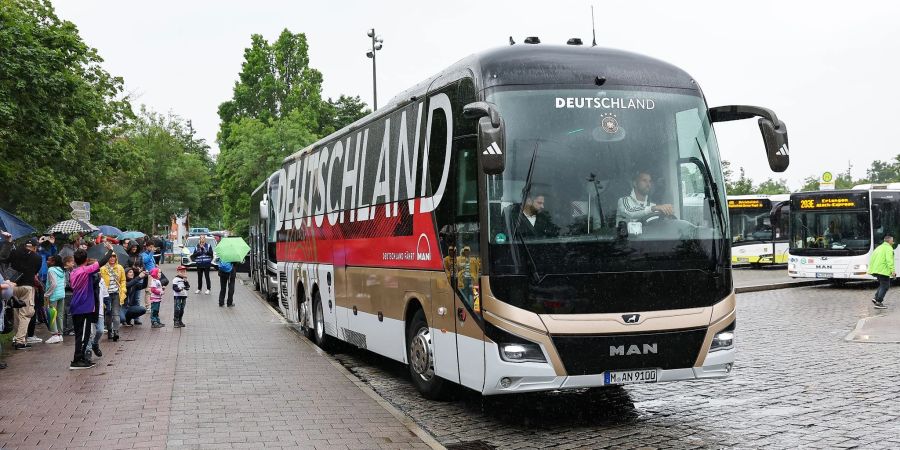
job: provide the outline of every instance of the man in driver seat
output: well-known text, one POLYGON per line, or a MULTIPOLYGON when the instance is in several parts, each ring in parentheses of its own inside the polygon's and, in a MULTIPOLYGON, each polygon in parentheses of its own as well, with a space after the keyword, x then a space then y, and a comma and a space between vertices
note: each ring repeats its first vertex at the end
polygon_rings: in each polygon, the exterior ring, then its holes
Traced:
POLYGON ((625 222, 638 222, 654 213, 659 213, 666 216, 672 216, 674 211, 671 204, 662 204, 658 205, 650 201, 648 197, 651 190, 652 182, 652 177, 648 172, 640 171, 635 174, 632 180, 633 189, 629 195, 620 198, 617 203, 616 223, 625 222))

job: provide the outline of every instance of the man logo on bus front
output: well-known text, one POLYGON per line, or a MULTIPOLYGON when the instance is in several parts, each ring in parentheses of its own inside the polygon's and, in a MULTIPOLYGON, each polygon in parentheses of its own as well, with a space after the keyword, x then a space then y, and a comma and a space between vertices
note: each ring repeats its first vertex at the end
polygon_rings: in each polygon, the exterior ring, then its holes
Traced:
POLYGON ((640 316, 639 314, 626 314, 621 316, 626 324, 636 324, 639 322, 640 316))

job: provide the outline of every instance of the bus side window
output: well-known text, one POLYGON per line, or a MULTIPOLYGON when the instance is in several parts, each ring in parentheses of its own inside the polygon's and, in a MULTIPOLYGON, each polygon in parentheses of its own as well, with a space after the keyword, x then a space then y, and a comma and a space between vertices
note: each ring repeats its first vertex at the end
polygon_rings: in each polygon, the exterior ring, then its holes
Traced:
POLYGON ((898 206, 897 200, 885 198, 874 198, 873 203, 872 214, 874 242, 876 246, 881 242, 886 234, 896 235, 900 229, 900 218, 897 217, 900 213, 898 206))

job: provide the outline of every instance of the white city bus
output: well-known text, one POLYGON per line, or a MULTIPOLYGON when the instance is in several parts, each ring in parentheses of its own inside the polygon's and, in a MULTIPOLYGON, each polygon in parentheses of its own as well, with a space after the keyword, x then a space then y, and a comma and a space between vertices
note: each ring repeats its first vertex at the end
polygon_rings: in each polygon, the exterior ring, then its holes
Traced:
POLYGON ((744 195, 728 196, 728 205, 731 243, 732 247, 732 264, 757 266, 779 264, 786 264, 788 260, 788 232, 790 212, 790 194, 765 195, 744 195))
POLYGON ((712 123, 758 117, 770 168, 782 172, 789 163, 786 126, 769 109, 747 106, 708 108, 697 82, 681 69, 655 59, 620 51, 582 46, 514 45, 470 56, 394 98, 388 105, 285 159, 282 166, 255 192, 250 220, 254 251, 267 253, 252 257, 255 283, 262 288, 276 280, 280 309, 289 320, 298 322, 321 347, 336 338, 408 365, 413 385, 428 398, 440 397, 448 386, 456 383, 486 395, 727 376, 734 361, 735 298, 731 274, 721 162, 712 123), (631 210, 627 219, 618 220, 617 204, 637 195, 633 188, 647 189, 653 203, 671 205, 672 215, 631 210))
MULTIPOLYGON (((867 273, 871 253, 883 240, 885 234, 897 236, 900 231, 900 183, 859 185, 850 190, 804 192, 792 194, 791 199, 794 208, 791 221, 788 272, 792 278, 824 278, 838 281, 875 279, 867 273)), ((900 259, 900 251, 896 255, 900 259)))

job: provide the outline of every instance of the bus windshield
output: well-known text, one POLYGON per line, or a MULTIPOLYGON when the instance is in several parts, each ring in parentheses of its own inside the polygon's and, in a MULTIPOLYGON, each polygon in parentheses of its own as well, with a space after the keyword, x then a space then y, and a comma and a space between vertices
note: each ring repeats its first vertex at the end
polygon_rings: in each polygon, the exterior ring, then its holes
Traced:
POLYGON ((730 233, 733 245, 739 245, 763 242, 772 242, 774 231, 771 221, 771 208, 759 208, 754 209, 729 210, 729 215, 730 233))
MULTIPOLYGON (((488 226, 492 276, 520 275, 544 293, 573 284, 572 277, 593 274, 643 274, 647 271, 670 271, 672 283, 692 283, 677 276, 704 277, 724 267, 724 192, 717 147, 702 98, 689 92, 599 89, 497 90, 488 93, 488 100, 496 104, 506 124, 506 168, 503 174, 487 178, 488 226)), ((632 297, 627 305, 620 298, 571 300, 537 305, 526 295, 518 306, 553 312, 594 312, 682 308, 690 304, 635 304, 632 297)), ((495 293, 504 280, 491 281, 495 293)), ((606 278, 607 284, 624 278, 606 278)), ((517 302, 512 295, 504 301, 517 302)))
POLYGON ((790 247, 792 254, 803 256, 828 255, 832 254, 843 255, 862 255, 869 251, 871 243, 871 229, 868 210, 849 211, 845 210, 800 210, 792 213, 792 221, 790 247))

